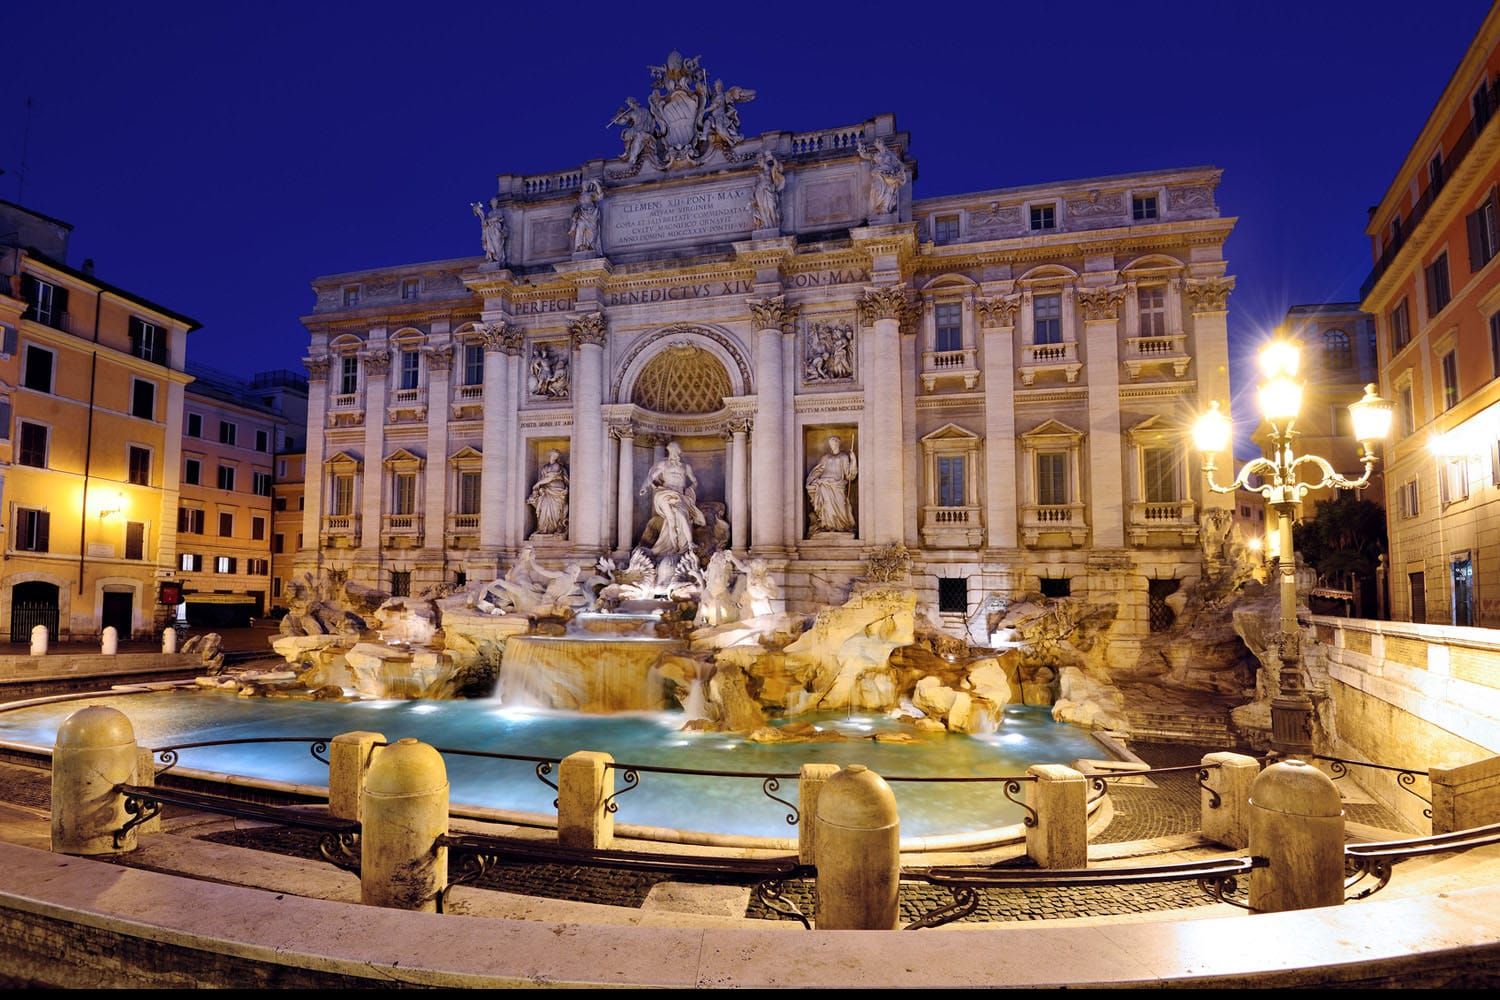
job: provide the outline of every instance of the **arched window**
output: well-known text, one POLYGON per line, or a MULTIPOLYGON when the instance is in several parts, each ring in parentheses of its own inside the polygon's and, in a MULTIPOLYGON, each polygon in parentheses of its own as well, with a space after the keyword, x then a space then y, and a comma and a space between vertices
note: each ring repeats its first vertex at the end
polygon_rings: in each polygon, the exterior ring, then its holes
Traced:
POLYGON ((1350 339, 1344 331, 1335 329, 1326 331, 1323 335, 1326 368, 1340 370, 1351 368, 1353 364, 1352 352, 1350 339))

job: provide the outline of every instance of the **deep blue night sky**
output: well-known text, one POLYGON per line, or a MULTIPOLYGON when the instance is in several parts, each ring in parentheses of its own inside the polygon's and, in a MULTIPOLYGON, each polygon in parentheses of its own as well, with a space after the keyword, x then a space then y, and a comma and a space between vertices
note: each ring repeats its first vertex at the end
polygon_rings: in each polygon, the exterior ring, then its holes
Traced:
POLYGON ((75 224, 72 264, 94 257, 100 277, 200 319, 189 358, 239 372, 296 365, 307 343, 298 317, 312 309, 309 279, 322 273, 478 253, 478 226, 467 205, 491 194, 497 172, 546 172, 621 150, 605 124, 626 95, 646 97, 646 68, 673 48, 702 57, 710 76, 759 91, 741 111, 746 134, 836 126, 889 110, 913 137, 918 197, 1173 166, 1222 166, 1221 210, 1241 219, 1226 251, 1239 288, 1231 300, 1230 337, 1241 352, 1293 303, 1353 299, 1371 260, 1362 227, 1488 9, 1480 0, 1426 2, 1063 4, 618 4, 592 12, 588 3, 369 4, 13 4, 0 18, 6 60, 0 84, 0 198, 18 199, 26 97, 34 98, 24 204, 75 224))

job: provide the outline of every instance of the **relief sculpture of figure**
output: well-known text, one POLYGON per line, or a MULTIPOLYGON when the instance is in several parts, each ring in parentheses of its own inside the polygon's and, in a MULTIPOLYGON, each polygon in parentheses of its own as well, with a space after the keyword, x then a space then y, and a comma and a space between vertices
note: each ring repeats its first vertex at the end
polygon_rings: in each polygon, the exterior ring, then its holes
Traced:
POLYGON ((534 345, 530 367, 530 391, 535 396, 556 399, 566 399, 569 393, 568 382, 568 355, 555 353, 544 345, 534 345))
POLYGON ((602 184, 596 179, 591 179, 584 184, 580 192, 578 204, 573 211, 569 231, 572 241, 572 246, 575 253, 596 252, 598 248, 600 225, 600 209, 599 204, 603 197, 602 184))
POLYGON ((486 260, 504 266, 506 262, 508 231, 503 212, 499 208, 495 199, 491 199, 490 211, 486 213, 483 203, 471 203, 471 210, 482 223, 482 245, 486 260))
POLYGON ((754 188, 752 211, 752 230, 780 230, 782 216, 780 198, 780 192, 785 188, 785 178, 782 168, 769 151, 762 151, 760 158, 760 172, 754 188))
POLYGON ((845 533, 854 531, 856 523, 848 495, 849 484, 857 477, 857 464, 854 454, 841 451, 841 438, 832 435, 827 441, 828 451, 811 470, 806 481, 806 489, 811 503, 813 514, 809 528, 809 536, 829 532, 845 533))
POLYGON ((883 138, 877 138, 873 149, 864 145, 862 141, 857 145, 857 152, 860 157, 872 163, 872 174, 869 195, 870 216, 890 215, 897 211, 900 191, 909 179, 908 171, 896 151, 887 146, 883 138))
POLYGON ((569 480, 567 467, 561 460, 561 453, 555 449, 548 452, 547 462, 543 464, 527 502, 535 511, 537 526, 533 536, 561 536, 567 533, 569 480))
POLYGON ((684 554, 692 549, 694 526, 704 526, 705 517, 697 505, 696 493, 697 481, 690 465, 681 460, 681 446, 675 440, 667 445, 667 457, 653 465, 639 494, 644 496, 650 491, 653 514, 661 519, 659 532, 651 551, 656 556, 684 554))

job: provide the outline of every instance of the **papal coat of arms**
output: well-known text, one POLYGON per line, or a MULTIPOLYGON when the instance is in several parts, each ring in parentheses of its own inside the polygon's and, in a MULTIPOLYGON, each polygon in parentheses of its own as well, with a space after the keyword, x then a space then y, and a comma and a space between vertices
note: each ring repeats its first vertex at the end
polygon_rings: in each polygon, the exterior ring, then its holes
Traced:
POLYGON ((633 175, 647 158, 660 169, 701 163, 716 148, 722 149, 727 159, 735 159, 732 149, 742 141, 737 105, 754 100, 755 91, 739 87, 725 88, 722 80, 715 80, 710 88, 700 56, 686 59, 673 50, 663 66, 649 66, 654 87, 644 107, 631 96, 609 124, 622 126, 623 155, 633 175))

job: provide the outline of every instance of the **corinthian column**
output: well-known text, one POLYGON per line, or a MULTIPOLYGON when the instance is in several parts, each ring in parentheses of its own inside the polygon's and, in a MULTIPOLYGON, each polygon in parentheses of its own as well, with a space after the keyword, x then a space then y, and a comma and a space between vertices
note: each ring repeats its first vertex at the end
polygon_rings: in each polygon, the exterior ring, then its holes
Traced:
POLYGON ((521 338, 507 329, 503 321, 479 325, 479 330, 484 352, 483 383, 483 414, 480 519, 480 546, 487 556, 493 556, 504 543, 506 472, 510 467, 515 434, 507 432, 514 420, 517 402, 509 391, 508 358, 520 352, 521 338))
POLYGON ((730 547, 743 553, 749 542, 748 521, 749 505, 747 451, 748 423, 742 420, 737 420, 731 424, 730 482, 729 514, 731 533, 730 547))
MULTIPOLYGON (((782 333, 795 319, 795 308, 787 304, 784 296, 748 300, 755 332, 757 399, 754 424, 754 441, 751 454, 753 489, 751 500, 751 545, 758 553, 777 554, 788 546, 784 526, 786 461, 789 449, 786 437, 786 413, 790 409, 783 372, 782 333)), ((739 532, 731 514, 732 530, 739 532)))
POLYGON ((601 554, 604 546, 603 535, 605 496, 602 479, 605 467, 603 419, 602 415, 606 318, 601 312, 582 314, 568 324, 576 357, 572 390, 572 441, 569 521, 571 541, 589 556, 601 554))
POLYGON ((900 323, 908 305, 905 287, 886 286, 868 289, 860 303, 861 324, 871 330, 861 355, 865 381, 865 432, 858 456, 860 467, 860 539, 879 545, 903 542, 904 485, 900 323))
POLYGON ((635 489, 634 482, 634 464, 635 430, 633 425, 627 423, 614 429, 612 433, 618 440, 616 515, 616 553, 628 554, 633 544, 633 524, 635 489))

